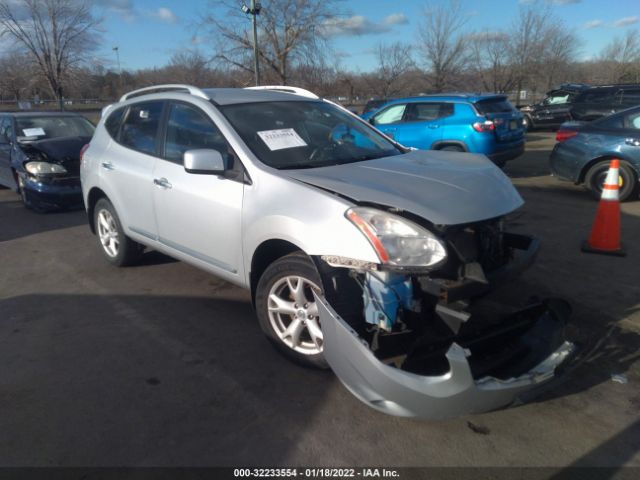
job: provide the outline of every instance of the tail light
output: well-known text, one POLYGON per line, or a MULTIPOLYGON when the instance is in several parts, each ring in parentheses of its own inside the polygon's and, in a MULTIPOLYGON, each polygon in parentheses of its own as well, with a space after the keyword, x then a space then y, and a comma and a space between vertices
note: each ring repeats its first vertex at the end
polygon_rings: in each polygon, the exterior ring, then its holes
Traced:
POLYGON ((480 132, 490 132, 494 131, 496 127, 494 121, 490 120, 487 120, 483 122, 477 122, 472 125, 475 131, 480 132))
POLYGON ((557 134, 556 135, 556 141, 558 142, 562 142, 567 140, 577 135, 578 133, 577 131, 573 130, 558 130, 557 134))
POLYGON ((79 156, 80 163, 82 164, 84 155, 87 149, 89 148, 90 144, 91 143, 87 143, 81 148, 79 156))

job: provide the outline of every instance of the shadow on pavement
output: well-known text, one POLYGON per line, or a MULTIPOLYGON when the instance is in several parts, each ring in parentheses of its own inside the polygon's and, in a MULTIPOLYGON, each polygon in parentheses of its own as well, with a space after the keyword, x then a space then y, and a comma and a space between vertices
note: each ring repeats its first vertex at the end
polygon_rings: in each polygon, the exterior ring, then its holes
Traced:
POLYGON ((329 372, 300 368, 277 354, 261 333, 250 303, 217 299, 178 297, 75 295, 26 295, 0 301, 0 338, 4 340, 0 355, 2 370, 0 404, 0 464, 5 465, 52 465, 49 459, 57 459, 67 465, 190 465, 283 465, 291 449, 304 448, 300 438, 323 402, 327 389, 338 380, 329 372))
POLYGON ((23 237, 48 231, 63 229, 77 226, 87 224, 86 214, 83 210, 50 212, 46 213, 39 213, 26 209, 20 200, 19 196, 12 191, 7 190, 0 192, 0 226, 0 242, 18 239, 23 237))

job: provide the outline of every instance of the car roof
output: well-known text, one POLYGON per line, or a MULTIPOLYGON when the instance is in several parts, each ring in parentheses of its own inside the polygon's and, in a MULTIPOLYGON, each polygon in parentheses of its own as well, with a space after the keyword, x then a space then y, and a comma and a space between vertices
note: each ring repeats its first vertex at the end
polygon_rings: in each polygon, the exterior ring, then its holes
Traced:
POLYGON ((313 101, 313 99, 293 93, 271 90, 255 90, 240 88, 207 88, 202 90, 212 101, 219 105, 225 105, 260 102, 283 101, 313 101))
POLYGON ((640 84, 611 84, 609 85, 602 85, 592 86, 584 92, 591 92, 595 90, 619 89, 625 90, 628 89, 640 89, 640 84))

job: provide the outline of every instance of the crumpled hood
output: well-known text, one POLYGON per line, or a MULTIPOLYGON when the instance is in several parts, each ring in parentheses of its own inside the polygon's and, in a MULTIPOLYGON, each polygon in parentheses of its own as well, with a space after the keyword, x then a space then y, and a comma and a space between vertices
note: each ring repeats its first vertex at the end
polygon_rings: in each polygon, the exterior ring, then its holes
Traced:
POLYGON ((357 202, 370 202, 411 212, 437 225, 451 225, 474 222, 504 215, 521 206, 524 202, 506 175, 484 156, 465 153, 434 151, 413 151, 407 154, 348 164, 300 170, 285 170, 283 174, 295 179, 348 197, 357 202))
POLYGON ((64 162, 71 160, 78 160, 80 151, 83 146, 92 139, 89 137, 83 137, 76 136, 72 137, 63 137, 50 139, 46 139, 25 143, 19 143, 20 148, 26 153, 42 153, 50 161, 64 162))

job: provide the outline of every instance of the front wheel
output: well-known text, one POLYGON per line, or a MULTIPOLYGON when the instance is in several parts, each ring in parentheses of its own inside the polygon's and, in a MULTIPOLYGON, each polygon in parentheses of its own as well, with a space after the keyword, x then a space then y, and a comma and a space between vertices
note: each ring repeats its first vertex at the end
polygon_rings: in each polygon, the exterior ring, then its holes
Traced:
POLYGON ((303 365, 324 369, 328 368, 323 352, 323 337, 318 310, 313 293, 322 294, 320 275, 310 258, 299 251, 281 258, 269 265, 258 282, 256 293, 256 305, 258 320, 263 331, 271 342, 283 353, 294 361, 303 365))
MULTIPOLYGON (((609 169, 610 161, 603 161, 595 164, 588 170, 585 176, 585 185, 595 199, 600 199, 602 194, 603 186, 609 169)), ((638 193, 638 181, 635 174, 629 165, 621 162, 619 172, 619 197, 620 201, 625 201, 634 198, 638 193)))

